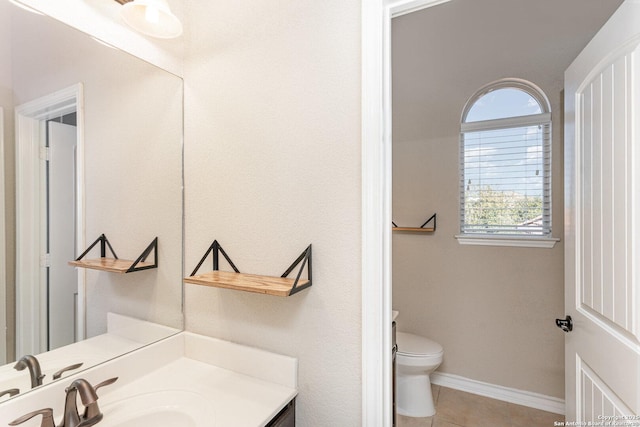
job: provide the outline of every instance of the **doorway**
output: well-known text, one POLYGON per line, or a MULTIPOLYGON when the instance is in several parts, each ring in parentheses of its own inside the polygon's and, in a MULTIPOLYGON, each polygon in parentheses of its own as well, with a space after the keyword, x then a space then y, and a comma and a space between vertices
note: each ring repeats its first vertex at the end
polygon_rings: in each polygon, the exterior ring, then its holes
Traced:
POLYGON ((84 246, 84 170, 82 85, 78 84, 22 105, 16 108, 16 205, 17 212, 16 257, 16 357, 26 354, 37 354, 84 338, 84 273, 69 267, 67 263, 75 257, 76 248, 84 246))
POLYGON ((390 373, 385 367, 391 365, 390 356, 386 355, 390 340, 391 308, 391 279, 390 250, 391 238, 388 225, 391 221, 391 118, 390 57, 391 18, 409 12, 443 3, 439 1, 401 1, 393 3, 382 1, 363 2, 363 133, 362 137, 363 161, 363 353, 363 412, 365 425, 389 425, 390 414, 384 409, 390 404, 389 393, 384 387, 390 387, 390 373), (381 392, 371 391, 371 387, 382 387, 381 392), (372 356, 367 353, 375 348, 377 353, 372 356))
POLYGON ((45 268, 47 303, 46 321, 47 327, 47 351, 75 342, 77 338, 77 274, 74 268, 68 264, 69 260, 74 259, 77 252, 75 245, 77 240, 76 211, 76 179, 77 113, 73 112, 47 121, 45 166, 45 196, 46 200, 45 213, 45 268))

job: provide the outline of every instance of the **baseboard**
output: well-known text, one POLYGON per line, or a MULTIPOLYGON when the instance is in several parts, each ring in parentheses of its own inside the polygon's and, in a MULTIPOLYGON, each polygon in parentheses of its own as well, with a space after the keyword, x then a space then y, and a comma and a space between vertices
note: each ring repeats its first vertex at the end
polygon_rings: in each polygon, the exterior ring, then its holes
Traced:
POLYGON ((434 372, 431 376, 431 382, 434 384, 487 397, 554 413, 564 415, 565 411, 565 400, 532 392, 525 391, 482 382, 451 374, 446 373, 434 372))

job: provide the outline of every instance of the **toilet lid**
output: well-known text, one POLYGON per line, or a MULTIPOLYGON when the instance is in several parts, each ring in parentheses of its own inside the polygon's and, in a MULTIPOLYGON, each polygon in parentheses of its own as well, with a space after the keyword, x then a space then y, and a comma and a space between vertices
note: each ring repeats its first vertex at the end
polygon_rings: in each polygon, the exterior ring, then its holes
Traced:
POLYGON ((398 353, 409 355, 435 355, 443 352, 443 347, 437 343, 424 337, 408 333, 401 332, 397 332, 396 337, 396 341, 398 348, 398 353))

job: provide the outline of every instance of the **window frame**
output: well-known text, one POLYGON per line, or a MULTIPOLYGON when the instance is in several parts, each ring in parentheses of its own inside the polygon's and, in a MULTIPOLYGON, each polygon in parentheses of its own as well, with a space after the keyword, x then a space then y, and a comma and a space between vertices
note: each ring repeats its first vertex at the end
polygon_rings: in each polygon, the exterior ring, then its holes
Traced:
POLYGON ((507 78, 492 82, 482 87, 469 98, 462 111, 459 141, 459 234, 455 236, 460 244, 471 245, 496 246, 537 247, 552 248, 559 239, 552 237, 552 196, 553 192, 552 183, 552 120, 550 103, 544 92, 536 85, 523 79, 507 78), (464 156, 465 140, 464 133, 530 126, 536 125, 548 126, 548 133, 543 139, 543 185, 548 185, 549 193, 543 193, 543 205, 549 203, 548 215, 545 216, 543 207, 543 230, 549 230, 545 234, 537 235, 481 233, 483 232, 464 233, 465 191, 465 160, 464 156), (536 114, 469 122, 465 121, 470 111, 480 99, 489 93, 501 89, 516 89, 524 92, 536 100, 542 111, 536 114))

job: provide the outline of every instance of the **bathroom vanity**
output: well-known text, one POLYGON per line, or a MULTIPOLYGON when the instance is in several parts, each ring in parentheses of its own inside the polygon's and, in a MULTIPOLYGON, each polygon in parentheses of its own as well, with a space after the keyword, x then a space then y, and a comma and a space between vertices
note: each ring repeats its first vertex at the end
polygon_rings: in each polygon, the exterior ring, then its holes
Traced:
MULTIPOLYGON (((61 419, 65 397, 65 388, 80 377, 94 385, 108 379, 118 377, 116 383, 100 388, 97 403, 104 418, 98 423, 103 427, 122 427, 144 425, 159 427, 212 427, 219 426, 252 427, 271 426, 287 427, 295 425, 295 398, 297 394, 297 359, 187 332, 181 333, 147 346, 43 388, 13 399, 0 407, 0 425, 5 425, 23 415, 43 408, 52 408, 56 423, 61 419)), ((27 427, 40 426, 40 415, 21 424, 27 427)), ((81 414, 84 408, 79 405, 78 409, 81 414)))

